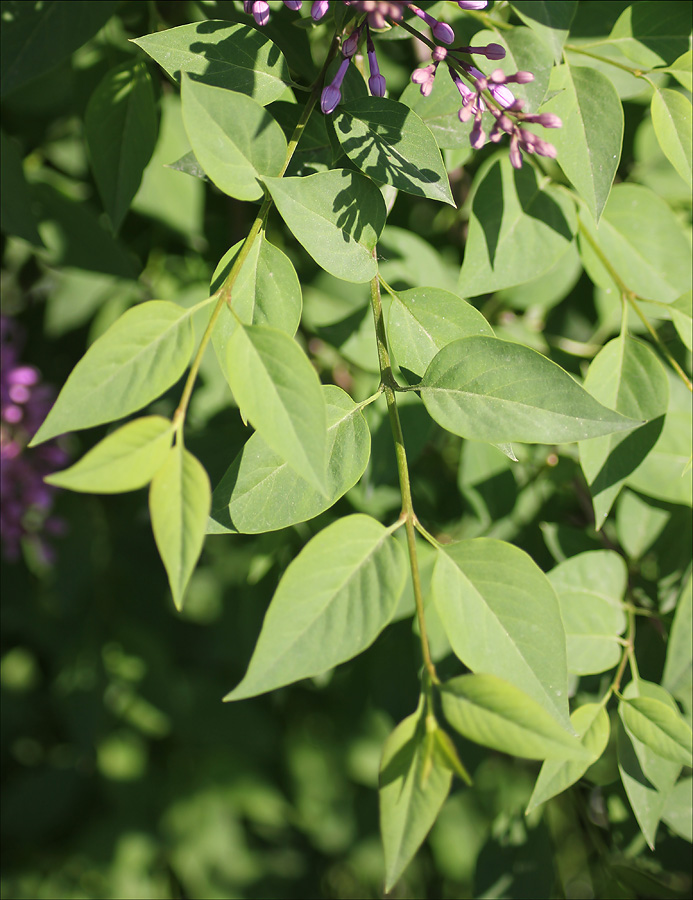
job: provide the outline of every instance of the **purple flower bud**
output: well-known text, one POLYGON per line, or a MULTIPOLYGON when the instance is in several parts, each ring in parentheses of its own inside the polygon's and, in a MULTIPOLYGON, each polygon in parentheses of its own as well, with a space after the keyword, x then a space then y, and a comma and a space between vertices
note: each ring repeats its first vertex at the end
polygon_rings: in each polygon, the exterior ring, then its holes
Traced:
POLYGON ((490 60, 497 60, 505 58, 506 52, 501 45, 494 43, 490 43, 489 45, 482 47, 467 46, 458 48, 463 53, 474 54, 484 56, 490 60))
POLYGON ((475 115, 475 121, 470 134, 470 143, 473 149, 481 149, 484 145, 486 139, 486 135, 481 125, 481 113, 478 111, 475 115))
POLYGON ((341 86, 350 62, 350 58, 346 58, 342 62, 331 84, 323 90, 321 98, 321 109, 324 114, 331 114, 337 106, 341 100, 341 86))
POLYGON ((38 370, 32 366, 20 366, 11 370, 8 375, 8 383, 13 384, 19 384, 31 386, 35 384, 39 381, 40 377, 38 370))
POLYGON ((463 10, 480 10, 484 9, 487 5, 487 0, 457 0, 459 7, 463 10))
POLYGON ((546 128, 562 128, 562 120, 557 115, 549 113, 542 113, 544 114, 532 115, 525 115, 523 121, 526 122, 539 124, 546 128))
POLYGON ((511 80, 519 84, 523 84, 531 82, 534 80, 534 74, 528 71, 518 71, 513 77, 506 80, 511 80))
POLYGON ((513 134, 510 140, 510 149, 509 158, 512 166, 516 169, 522 169, 522 156, 519 147, 519 143, 517 135, 513 134))
POLYGON ((369 33, 367 41, 367 51, 370 75, 368 82, 371 95, 382 97, 385 95, 386 87, 385 79, 380 72, 374 45, 369 33))
POLYGON ((411 77, 412 82, 420 84, 420 91, 423 97, 429 96, 433 88, 434 81, 437 65, 431 64, 425 67, 414 70, 411 77))
POLYGON ((300 10, 302 6, 302 0, 283 0, 285 6, 291 10, 296 11, 300 10))
POLYGON ((436 46, 432 53, 432 57, 434 62, 438 63, 442 61, 446 58, 448 52, 446 48, 440 46, 436 46))
POLYGON ((258 25, 262 26, 266 25, 269 20, 270 12, 267 0, 252 0, 252 2, 244 2, 244 11, 252 15, 258 25))
POLYGON ((319 21, 327 12, 329 8, 329 0, 314 0, 311 9, 311 16, 314 21, 319 21))
POLYGON ((492 95, 500 105, 506 108, 510 107, 515 101, 515 97, 505 85, 490 85, 489 89, 492 95))
POLYGON ((359 41, 361 34, 361 29, 357 27, 344 42, 341 49, 343 56, 348 58, 353 57, 357 50, 359 41))
POLYGON ((445 23, 440 22, 410 2, 408 5, 411 11, 425 22, 431 29, 434 37, 444 43, 451 43, 454 39, 454 32, 450 26, 445 23))

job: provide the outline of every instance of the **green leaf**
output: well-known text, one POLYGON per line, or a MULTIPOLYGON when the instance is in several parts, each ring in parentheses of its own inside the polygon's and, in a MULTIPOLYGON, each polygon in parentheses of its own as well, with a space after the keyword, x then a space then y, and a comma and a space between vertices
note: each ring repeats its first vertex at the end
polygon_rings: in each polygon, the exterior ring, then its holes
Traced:
MULTIPOLYGON (((618 745, 618 756, 619 772, 636 819, 650 848, 654 849, 656 831, 682 766, 656 754, 633 735, 623 717, 626 702, 619 703, 619 714, 623 727, 619 730, 618 745)), ((675 702, 661 686, 642 680, 629 682, 622 694, 626 701, 639 696, 658 700, 671 709, 677 711, 675 702)))
POLYGON ((661 685, 673 695, 680 698, 686 698, 686 702, 690 705, 691 688, 693 680, 693 579, 689 573, 678 600, 677 606, 667 644, 666 658, 661 685))
POLYGON ((204 540, 207 520, 210 508, 211 488, 206 471, 194 456, 177 443, 169 452, 166 461, 153 478, 150 489, 149 504, 152 527, 157 547, 167 572, 175 606, 180 611, 183 605, 185 590, 199 558, 204 540))
POLYGON ((286 140, 280 127, 265 108, 252 98, 242 94, 194 81, 188 76, 184 76, 182 82, 183 117, 186 131, 196 158, 206 173, 218 188, 230 196, 240 200, 258 200, 264 196, 260 176, 279 174, 285 161, 287 150, 286 140))
POLYGON ((391 349, 398 365, 406 368, 417 375, 422 376, 431 361, 441 348, 457 339, 477 334, 493 335, 492 328, 480 312, 456 295, 444 290, 427 287, 422 287, 411 290, 398 292, 390 308, 387 329, 391 349))
POLYGON ((691 470, 687 468, 691 455, 691 437, 693 427, 690 392, 680 380, 672 375, 670 379, 670 392, 669 405, 662 430, 653 448, 638 467, 625 481, 628 486, 647 496, 674 503, 690 506, 693 502, 693 481, 691 470))
POLYGON ((691 288, 690 244, 683 232, 678 219, 666 201, 644 186, 622 183, 613 188, 598 229, 587 217, 581 217, 581 224, 590 235, 591 241, 580 238, 581 258, 588 274, 594 283, 620 295, 620 291, 594 250, 593 244, 597 246, 626 287, 642 299, 671 303, 691 288))
POLYGON ((378 97, 365 97, 341 104, 334 120, 335 131, 346 154, 364 173, 379 182, 390 184, 407 193, 440 201, 455 207, 444 165, 434 136, 416 113, 406 105, 390 99, 378 97))
POLYGON ((693 292, 689 291, 674 302, 670 307, 673 322, 682 341, 689 351, 693 351, 693 292))
MULTIPOLYGON (((235 313, 244 324, 263 325, 283 331, 294 337, 301 319, 302 301, 301 287, 295 269, 286 255, 267 240, 262 231, 254 242, 238 274, 232 290, 231 305, 235 313)), ((213 346, 222 367, 228 341, 237 327, 237 319, 225 304, 212 335, 213 346)), ((229 249, 218 265, 213 276, 210 292, 215 293, 223 284, 244 243, 241 241, 229 249)))
POLYGON ((686 6, 674 0, 644 0, 624 9, 612 30, 609 41, 616 46, 630 59, 640 66, 647 68, 651 68, 672 63, 689 49, 690 11, 686 6))
POLYGON ((693 842, 693 778, 689 777, 680 780, 673 788, 666 803, 662 816, 663 821, 677 834, 689 842, 693 842))
POLYGON ((476 296, 533 280, 552 268, 567 251, 577 227, 574 205, 564 194, 550 185, 539 184, 534 169, 527 165, 518 171, 512 167, 507 157, 493 160, 479 175, 472 205, 467 243, 459 281, 460 296, 476 296))
POLYGON ((412 109, 431 132, 438 146, 443 149, 469 148, 469 136, 473 122, 461 123, 457 115, 462 103, 459 92, 453 82, 443 71, 439 69, 430 95, 425 97, 421 95, 419 85, 410 82, 400 96, 400 102, 412 109))
POLYGON ((624 724, 632 735, 640 741, 654 753, 663 758, 690 767, 693 763, 693 733, 679 712, 657 699, 645 696, 624 700, 619 711, 624 724))
POLYGON ((129 61, 110 70, 100 82, 91 96, 85 113, 84 128, 93 172, 104 206, 115 232, 119 229, 141 182, 142 176, 156 145, 158 126, 153 84, 146 63, 129 61))
POLYGON ((587 205, 593 218, 598 221, 605 207, 620 160, 624 127, 624 117, 622 105, 613 83, 597 69, 564 65, 552 71, 550 86, 553 95, 540 110, 556 114, 562 119, 563 127, 552 131, 549 139, 557 149, 557 159, 564 172, 587 205))
POLYGON ((308 520, 330 508, 363 474, 370 456, 370 432, 360 409, 343 390, 333 385, 322 385, 327 411, 327 462, 326 495, 317 490, 289 466, 284 459, 270 448, 259 434, 253 434, 225 474, 213 494, 211 518, 207 533, 259 533, 275 530, 308 520))
POLYGON ((19 148, 16 142, 7 136, 4 131, 0 131, 0 227, 5 234, 19 237, 38 247, 43 246, 30 205, 30 195, 24 172, 19 148))
POLYGON ((659 537, 671 518, 671 512, 625 488, 620 494, 616 508, 615 516, 616 536, 627 558, 632 561, 640 560, 659 537))
POLYGON ((150 416, 137 419, 123 426, 102 440, 74 465, 46 478, 46 482, 61 487, 76 491, 99 493, 119 493, 133 490, 146 486, 167 459, 173 434, 173 427, 170 421, 160 416, 150 416))
POLYGON ((263 106, 277 99, 284 93, 287 83, 291 80, 286 60, 276 45, 260 30, 241 24, 219 20, 206 20, 173 28, 141 37, 133 40, 175 80, 181 82, 183 73, 194 77, 200 82, 250 96, 263 106))
POLYGON ((664 88, 655 90, 651 104, 652 119, 656 135, 662 150, 677 171, 690 187, 693 186, 693 178, 691 173, 692 161, 692 143, 691 130, 693 119, 693 108, 690 101, 684 94, 674 90, 664 88))
POLYGON ((531 797, 526 810, 526 814, 551 798, 561 793, 580 779, 591 765, 601 757, 608 744, 610 729, 610 720, 603 704, 589 703, 577 708, 571 715, 571 723, 580 740, 581 746, 589 753, 589 758, 584 760, 546 760, 540 771, 531 797))
POLYGON ((99 31, 113 14, 119 4, 113 0, 107 0, 87 6, 50 0, 39 2, 3 3, 0 51, 0 90, 3 96, 30 82, 54 68, 99 31))
POLYGON ((510 682, 526 693, 565 727, 569 728, 565 634, 557 598, 550 582, 529 556, 520 549, 502 541, 481 538, 444 545, 439 551, 432 580, 432 593, 439 614, 455 654, 473 671, 493 674, 510 682))
POLYGON ((684 88, 690 92, 693 91, 693 75, 692 77, 693 68, 692 64, 693 60, 693 51, 687 50, 665 70, 675 77, 684 88))
POLYGON ((585 389, 600 402, 631 419, 642 420, 645 424, 626 434, 620 433, 592 439, 579 444, 580 463, 592 497, 596 529, 600 529, 624 483, 643 461, 656 443, 661 432, 669 397, 669 386, 666 372, 653 350, 647 345, 627 336, 621 336, 609 342, 598 354, 590 365, 584 384, 585 389))
POLYGON ((50 412, 30 444, 35 445, 67 432, 91 427, 121 418, 143 407, 163 393, 180 378, 188 364, 193 350, 194 336, 190 310, 166 301, 148 301, 127 311, 99 338, 92 344, 69 376, 50 412))
POLYGON ((379 780, 380 827, 385 859, 385 893, 392 889, 417 852, 433 824, 449 792, 452 774, 431 750, 424 712, 424 701, 422 697, 416 712, 403 720, 393 731, 384 745, 379 780))
POLYGON ((263 178, 282 217, 296 238, 319 265, 333 275, 346 281, 361 283, 372 280, 377 271, 377 264, 372 254, 386 219, 386 207, 381 193, 371 180, 358 173, 343 168, 302 178, 263 178))
POLYGON ((366 515, 351 515, 338 520, 316 535, 290 564, 283 576, 266 614, 261 633, 244 679, 224 700, 237 700, 254 696, 302 679, 315 676, 354 657, 370 646, 393 616, 405 581, 406 567, 404 554, 399 544, 381 524, 366 515))
POLYGON ((578 4, 575 0, 560 3, 546 2, 542 0, 516 0, 510 4, 519 17, 551 48, 554 59, 557 63, 561 61, 564 44, 569 33, 570 26, 576 13, 578 4))
MULTIPOLYGON (((523 111, 533 113, 537 111, 546 94, 553 65, 553 52, 548 43, 536 32, 530 28, 518 26, 508 31, 500 32, 486 30, 476 33, 470 43, 476 46, 482 46, 492 42, 500 45, 507 51, 504 58, 493 63, 507 75, 512 75, 519 71, 531 71, 534 76, 533 81, 523 84, 512 84, 510 89, 516 98, 524 100, 526 105, 523 111)), ((458 108, 461 101, 458 94, 458 108)))
POLYGON ((326 406, 317 373, 297 343, 284 332, 258 325, 237 327, 227 344, 224 365, 224 372, 244 418, 250 422, 266 443, 300 475, 322 493, 326 490, 327 440, 326 406))
POLYGON ((573 736, 561 727, 553 716, 531 697, 513 684, 494 675, 486 674, 470 674, 460 676, 442 684, 440 688, 442 707, 447 721, 462 735, 472 741, 515 756, 533 759, 579 759, 590 760, 590 755, 573 736))
POLYGON ((560 367, 529 347, 487 336, 475 336, 456 340, 441 349, 431 362, 421 384, 421 396, 430 415, 444 428, 465 438, 499 444, 504 442, 555 443, 574 441, 634 428, 638 423, 602 406, 560 367))
POLYGON ((557 594, 566 634, 568 670, 571 674, 585 675, 603 672, 616 666, 621 658, 622 648, 617 638, 625 631, 627 621, 622 605, 627 582, 627 568, 622 557, 612 550, 596 550, 581 553, 562 562, 549 572, 547 576, 557 594))

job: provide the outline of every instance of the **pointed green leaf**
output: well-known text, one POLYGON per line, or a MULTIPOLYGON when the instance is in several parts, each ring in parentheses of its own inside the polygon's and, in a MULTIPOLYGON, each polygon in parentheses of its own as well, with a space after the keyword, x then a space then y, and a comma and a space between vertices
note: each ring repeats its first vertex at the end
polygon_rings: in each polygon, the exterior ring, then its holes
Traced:
POLYGON ((510 4, 520 18, 551 48, 555 62, 561 62, 563 47, 569 33, 570 26, 576 13, 578 4, 575 0, 560 3, 546 2, 542 0, 516 0, 510 4))
POLYGON ((684 94, 674 90, 664 88, 654 90, 651 106, 652 119, 656 135, 662 150, 677 171, 690 187, 693 186, 693 179, 691 174, 692 160, 692 138, 691 133, 693 118, 693 108, 690 101, 684 94))
POLYGON ((32 446, 66 432, 91 427, 121 418, 141 408, 159 396, 179 379, 187 366, 193 351, 194 336, 190 310, 166 301, 148 301, 129 310, 92 344, 69 376, 54 405, 32 441, 32 446))
POLYGON ((290 76, 286 60, 278 48, 261 30, 241 24, 219 20, 205 20, 132 39, 174 79, 180 82, 184 72, 207 84, 247 95, 264 106, 279 98, 284 92, 290 76))
POLYGON ((526 810, 526 814, 547 800, 561 793, 580 779, 591 765, 601 757, 608 744, 610 729, 609 716, 602 704, 589 703, 577 708, 571 715, 571 723, 588 755, 586 760, 546 760, 543 764, 526 810))
POLYGON ((290 564, 283 576, 267 611, 261 633, 244 679, 224 699, 237 700, 254 696, 321 673, 354 657, 370 646, 393 616, 405 581, 406 567, 404 554, 399 544, 379 522, 365 515, 352 515, 338 520, 316 535, 290 564))
POLYGON ((321 491, 325 491, 327 454, 327 423, 326 406, 317 373, 297 343, 284 332, 258 325, 237 327, 227 344, 224 371, 244 418, 250 422, 266 443, 306 480, 321 491))
POLYGON ((679 596, 667 646, 666 658, 662 682, 663 687, 676 697, 681 699, 690 697, 693 678, 693 577, 689 574, 679 596))
POLYGON ((278 175, 285 161, 287 149, 286 140, 280 127, 265 108, 249 96, 194 81, 187 74, 182 81, 183 117, 186 131, 196 159, 216 186, 226 194, 240 200, 257 200, 265 195, 259 177, 267 175, 278 175))
POLYGON ((553 267, 569 248, 577 227, 574 205, 564 194, 546 183, 539 183, 531 165, 516 171, 505 156, 491 161, 478 175, 469 224, 469 233, 459 280, 459 294, 467 298, 513 286, 535 279, 553 267))
POLYGON ((650 68, 670 64, 689 49, 690 11, 685 5, 675 0, 643 0, 624 9, 612 30, 609 42, 620 49, 623 54, 640 66, 650 68))
POLYGON ((586 204, 593 218, 598 221, 606 204, 620 160, 624 126, 624 116, 620 98, 611 80, 594 68, 572 66, 567 63, 553 70, 549 87, 553 96, 544 105, 540 111, 557 114, 562 120, 562 127, 553 131, 547 139, 556 147, 559 164, 586 204))
POLYGON ((449 544, 439 549, 431 587, 436 606, 455 654, 473 671, 491 673, 512 683, 536 701, 564 727, 569 728, 565 634, 556 595, 548 579, 528 555, 520 549, 502 541, 481 538, 449 544))
POLYGON ((687 766, 693 765, 693 733, 679 712, 657 699, 645 696, 624 700, 620 708, 620 716, 630 733, 654 753, 663 758, 687 766))
POLYGON ((688 50, 679 57, 665 70, 675 77, 683 87, 687 89, 689 92, 693 91, 693 52, 688 50))
POLYGON ((618 433, 579 443, 580 463, 591 493, 597 530, 601 527, 625 481, 645 459, 655 444, 661 432, 669 397, 669 386, 666 372, 653 350, 647 345, 626 336, 620 336, 607 344, 590 364, 584 386, 597 400, 631 419, 642 420, 645 424, 627 434, 618 433))
POLYGON ((398 292, 390 308, 387 330, 391 348, 397 364, 422 377, 432 359, 442 347, 457 339, 477 334, 493 335, 493 330, 481 313, 468 303, 450 292, 436 288, 422 287, 407 291, 398 292))
POLYGON ((150 486, 149 503, 152 526, 157 547, 165 567, 176 608, 181 611, 187 586, 201 553, 211 501, 211 488, 206 471, 196 458, 179 443, 169 450, 167 460, 154 477, 150 486))
POLYGON ((568 670, 572 674, 586 675, 605 671, 616 666, 621 658, 622 648, 617 637, 625 631, 627 620, 622 604, 627 582, 627 568, 622 557, 612 550, 596 550, 581 553, 562 562, 549 572, 547 576, 557 594, 566 633, 568 670))
POLYGON ((74 465, 46 478, 46 482, 61 487, 76 491, 100 493, 118 493, 134 490, 145 486, 162 466, 167 458, 173 434, 173 427, 170 421, 160 416, 150 416, 137 419, 123 426, 102 440, 74 465))
POLYGON ((693 778, 687 777, 677 782, 668 798, 662 817, 663 821, 677 834, 689 842, 693 843, 693 778))
POLYGON ((622 724, 618 738, 618 760, 619 770, 624 787, 635 816, 650 848, 654 849, 657 828, 681 769, 680 764, 668 760, 655 753, 633 734, 624 720, 623 715, 627 700, 637 697, 655 698, 674 711, 678 711, 674 701, 665 689, 658 685, 641 679, 629 683, 623 691, 624 699, 619 705, 619 715, 622 724))
MULTIPOLYGON (((301 318, 302 302, 301 287, 295 269, 286 255, 267 240, 262 232, 254 242, 235 281, 230 302, 232 309, 244 324, 263 325, 286 332, 291 338, 295 335, 301 318)), ((225 305, 215 325, 212 338, 214 348, 223 370, 227 343, 236 329, 237 320, 229 308, 225 305)), ((214 293, 221 287, 243 245, 241 241, 228 250, 218 265, 213 277, 210 292, 214 293)))
POLYGON ((421 396, 430 415, 445 429, 468 439, 498 444, 508 442, 563 443, 631 429, 639 423, 602 406, 565 371, 542 355, 526 346, 486 336, 474 336, 454 341, 441 349, 431 362, 421 383, 421 396))
POLYGON ((452 774, 430 751, 425 724, 423 697, 416 712, 402 721, 389 736, 384 746, 380 770, 379 798, 380 812, 380 826, 385 858, 385 893, 390 892, 415 855, 433 824, 449 792, 452 774))
POLYGON ((252 435, 215 490, 212 499, 212 509, 208 533, 223 533, 227 532, 258 533, 279 529, 308 520, 328 509, 359 480, 365 469, 370 455, 370 432, 360 409, 343 390, 333 385, 322 385, 327 407, 327 446, 328 458, 326 495, 319 491, 292 469, 284 459, 270 448, 259 434, 252 435))
POLYGON ((117 232, 140 185, 144 170, 152 155, 156 144, 158 128, 156 105, 152 79, 145 63, 129 61, 108 71, 91 96, 85 113, 84 128, 92 168, 102 202, 112 224, 113 230, 117 232))
POLYGON ((67 3, 56 0, 44 0, 44 2, 3 4, 2 34, 0 48, 0 82, 2 95, 8 94, 51 70, 68 57, 101 29, 115 11, 118 4, 113 0, 107 0, 87 6, 67 3))
POLYGON ((667 202, 648 188, 641 185, 624 183, 614 186, 598 228, 588 217, 581 217, 581 225, 590 233, 591 241, 580 238, 581 259, 590 278, 598 285, 610 290, 616 288, 616 296, 620 293, 613 280, 592 248, 592 243, 601 248, 602 253, 627 288, 642 299, 671 303, 691 288, 691 248, 676 216, 667 202))
POLYGON ((338 169, 302 178, 263 178, 280 214, 296 238, 319 265, 331 274, 346 281, 361 283, 371 280, 377 271, 377 265, 372 253, 386 220, 386 207, 381 193, 371 180, 353 171, 338 169))
POLYGON ((444 165, 434 136, 415 112, 404 104, 387 98, 369 96, 352 100, 340 105, 334 120, 335 131, 346 154, 364 173, 379 182, 393 185, 404 192, 437 200, 455 206, 444 165))
POLYGON ((494 675, 486 674, 461 675, 442 684, 440 690, 442 706, 446 719, 463 736, 479 744, 519 757, 534 759, 581 759, 590 760, 590 756, 575 737, 565 730, 545 708, 516 686, 494 675))

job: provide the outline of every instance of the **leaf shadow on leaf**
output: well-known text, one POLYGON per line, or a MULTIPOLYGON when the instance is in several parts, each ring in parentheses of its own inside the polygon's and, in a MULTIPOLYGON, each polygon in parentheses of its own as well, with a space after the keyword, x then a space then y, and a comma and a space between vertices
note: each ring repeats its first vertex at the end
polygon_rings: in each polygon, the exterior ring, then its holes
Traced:
POLYGON ((618 757, 620 766, 628 776, 650 790, 657 791, 657 787, 651 782, 645 774, 636 753, 634 745, 629 735, 626 733, 625 728, 621 727, 618 734, 618 757))
POLYGON ((548 194, 541 190, 536 178, 536 173, 531 167, 526 166, 519 170, 513 170, 515 186, 522 209, 525 215, 536 219, 558 233, 568 241, 573 241, 573 232, 561 208, 548 194))
POLYGON ((631 474, 642 462, 656 443, 664 426, 665 416, 659 416, 627 434, 610 453, 590 486, 591 493, 595 496, 608 489, 631 474))
MULTIPOLYGON (((394 185, 406 192, 425 197, 425 192, 419 184, 423 181, 432 184, 440 183, 441 179, 438 173, 430 169, 420 169, 409 161, 394 146, 403 139, 403 133, 400 127, 378 123, 377 145, 373 136, 355 136, 347 139, 339 138, 342 146, 347 155, 361 171, 380 182, 394 185), (378 144, 387 145, 387 150, 383 153, 384 147, 379 151, 376 164, 366 162, 369 156, 378 144)), ((344 115, 336 125, 344 136, 351 130, 351 126, 344 115)))
POLYGON ((422 717, 418 722, 415 731, 408 742, 402 745, 380 772, 379 785, 381 790, 396 781, 401 779, 400 791, 404 789, 409 771, 421 741, 424 729, 424 722, 422 717))
POLYGON ((360 208, 357 200, 350 187, 339 192, 335 197, 333 205, 333 211, 339 214, 336 219, 336 224, 342 231, 342 238, 345 244, 349 244, 353 240, 359 243, 365 228, 370 226, 366 211, 360 208))
MULTIPOLYGON (((191 78, 209 85, 225 88, 229 87, 229 68, 233 66, 235 78, 234 90, 252 96, 255 83, 255 64, 259 55, 256 34, 254 30, 235 32, 227 39, 213 45, 204 41, 190 43, 189 50, 193 53, 200 54, 208 63, 206 71, 202 74, 190 74, 191 78), (232 62, 239 59, 243 59, 243 67, 232 62)), ((197 31, 200 35, 213 33, 219 30, 229 29, 229 21, 204 21, 197 23, 197 31)), ((267 62, 271 66, 277 63, 281 55, 279 48, 273 44, 269 51, 267 62)), ((181 71, 174 71, 175 81, 181 82, 181 71)))

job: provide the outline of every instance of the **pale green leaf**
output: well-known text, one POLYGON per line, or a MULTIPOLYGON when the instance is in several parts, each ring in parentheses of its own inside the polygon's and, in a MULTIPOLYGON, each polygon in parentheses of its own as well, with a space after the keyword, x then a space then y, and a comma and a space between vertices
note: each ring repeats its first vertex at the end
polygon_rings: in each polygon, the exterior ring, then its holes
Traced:
POLYGON ((546 760, 543 764, 538 776, 534 789, 526 810, 526 815, 552 797, 556 796, 578 781, 585 773, 589 767, 601 757, 608 744, 610 729, 609 717, 602 704, 588 703, 577 708, 571 715, 571 723, 589 757, 584 760, 546 760))
POLYGON ((627 557, 633 561, 640 560, 661 534, 671 517, 671 512, 625 488, 619 496, 615 512, 615 522, 617 538, 627 557))
POLYGON ((84 128, 92 169, 103 204, 115 232, 117 232, 140 185, 143 173, 154 151, 158 130, 157 113, 152 78, 145 63, 128 61, 108 71, 91 95, 84 117, 84 128))
POLYGON ((565 727, 569 728, 565 632, 555 591, 544 574, 526 553, 510 544, 496 540, 480 538, 445 545, 439 549, 431 589, 436 606, 455 654, 473 671, 493 674, 510 682, 526 693, 565 727))
POLYGON ((162 466, 167 458, 173 434, 173 427, 170 421, 160 416, 149 416, 132 421, 107 436, 72 466, 45 478, 46 482, 64 488, 76 491, 109 494, 129 491, 144 487, 162 466))
POLYGON ((687 766, 693 765, 693 734, 690 727, 677 710, 655 698, 646 696, 623 700, 619 711, 624 724, 632 735, 640 741, 655 754, 665 759, 687 766))
POLYGON ((571 66, 567 63, 552 71, 550 85, 551 97, 540 111, 557 114, 562 120, 562 127, 552 131, 547 138, 556 147, 558 163, 587 205, 593 218, 598 221, 606 204, 620 160, 624 126, 624 117, 622 105, 613 83, 605 75, 593 68, 571 66))
POLYGON ((578 6, 576 0, 565 0, 561 3, 549 2, 545 0, 516 0, 510 4, 520 18, 551 48, 554 60, 560 62, 562 55, 563 47, 578 6))
POLYGON ((184 72, 207 84, 248 95, 264 106, 283 95, 290 78, 287 62, 279 49, 261 30, 246 25, 220 20, 204 20, 132 39, 174 79, 180 82, 184 72))
POLYGON ((224 533, 228 532, 259 533, 286 527, 312 518, 331 507, 364 473, 370 454, 370 433, 362 413, 350 397, 336 385, 323 385, 327 410, 327 449, 328 457, 326 495, 319 491, 290 467, 285 460, 268 446, 259 434, 254 434, 225 474, 214 492, 208 533, 224 533))
POLYGON ((244 418, 250 422, 266 443, 303 477, 321 492, 325 492, 327 456, 327 423, 326 406, 317 373, 297 343, 284 332, 258 325, 237 327, 226 345, 224 372, 244 418))
POLYGON ((584 675, 598 673, 616 667, 623 650, 617 638, 625 631, 627 622, 622 603, 627 583, 627 568, 622 557, 612 550, 596 550, 581 553, 562 562, 549 572, 547 576, 557 594, 566 634, 568 671, 573 674, 584 675))
POLYGON ((693 679, 693 577, 689 574, 678 598, 677 606, 667 644, 666 658, 662 680, 663 687, 676 697, 685 697, 689 706, 693 679))
POLYGON ((265 195, 259 179, 263 176, 279 175, 285 160, 287 149, 286 140, 280 127, 265 108, 249 96, 191 80, 190 76, 184 76, 182 83, 183 120, 195 157, 208 176, 221 191, 239 200, 258 200, 265 195))
POLYGON ((442 684, 440 690, 443 711, 448 722, 463 736, 479 744, 519 757, 534 759, 584 759, 588 765, 592 757, 575 737, 559 725, 555 718, 539 703, 512 683, 490 674, 471 674, 460 676, 442 684))
POLYGON ((149 504, 152 527, 157 547, 165 567, 176 608, 182 610, 186 588, 199 558, 204 540, 211 499, 211 488, 207 474, 201 463, 178 442, 169 452, 166 461, 153 478, 150 488, 149 504))
POLYGON ((693 351, 693 292, 689 291, 674 302, 670 307, 673 322, 681 339, 689 351, 693 351))
POLYGON ((693 842, 693 778, 689 777, 682 779, 676 783, 669 796, 662 815, 663 821, 677 834, 689 842, 693 842))
POLYGON ((430 738, 425 726, 424 704, 423 697, 416 712, 402 721, 391 734, 384 745, 379 780, 380 827, 385 859, 385 892, 391 890, 415 855, 433 824, 449 792, 452 774, 440 761, 432 750, 430 738))
POLYGON ((92 344, 69 376, 49 414, 32 441, 33 446, 65 432, 91 427, 121 418, 141 408, 159 396, 179 379, 189 362, 194 347, 194 336, 190 310, 166 301, 148 301, 127 311, 100 337, 92 344))
POLYGON ((421 383, 421 396, 430 415, 445 429, 468 439, 498 444, 507 442, 548 443, 570 442, 631 429, 640 423, 602 406, 567 373, 557 365, 529 347, 487 336, 473 336, 454 341, 441 349, 431 362, 421 383))
POLYGON ((626 434, 620 433, 592 439, 579 444, 580 463, 592 497, 597 531, 601 528, 617 496, 626 480, 644 460, 655 444, 662 430, 669 397, 669 387, 666 371, 651 347, 628 336, 621 336, 607 343, 591 363, 584 384, 585 389, 600 402, 629 418, 646 422, 642 426, 626 434))
POLYGON ((338 169, 302 178, 267 178, 263 179, 282 217, 296 238, 319 265, 331 274, 344 280, 359 283, 370 281, 377 272, 377 264, 372 252, 386 221, 386 207, 381 193, 372 181, 359 173, 343 169, 338 169))
POLYGON ((577 227, 574 205, 563 192, 550 185, 538 182, 535 170, 527 164, 520 170, 513 169, 505 153, 500 159, 495 158, 478 172, 472 205, 467 243, 459 281, 459 294, 465 298, 514 286, 535 279, 552 268, 567 251, 577 227))
POLYGON ((262 629, 245 677, 224 699, 238 700, 264 693, 305 678, 316 676, 354 657, 370 646, 393 616, 404 584, 406 573, 405 556, 399 544, 381 524, 366 515, 351 515, 338 520, 316 535, 303 549, 285 571, 266 614, 262 629))
MULTIPOLYGON (((650 848, 654 849, 655 840, 658 824, 661 819, 681 769, 680 764, 661 757, 640 741, 630 730, 623 717, 626 702, 621 700, 618 711, 623 727, 619 729, 618 744, 618 760, 619 770, 624 787, 637 821, 650 848)), ((678 712, 675 702, 664 688, 659 685, 640 679, 629 683, 623 691, 625 701, 638 697, 646 697, 658 700, 672 710, 678 712)))
POLYGON ((693 108, 690 101, 684 94, 674 90, 663 88, 654 91, 651 106, 652 119, 656 135, 662 150, 677 171, 691 188, 693 185, 693 178, 691 173, 692 161, 692 142, 693 108))
POLYGON ((442 158, 434 137, 425 124, 413 110, 404 104, 387 98, 367 96, 340 104, 334 119, 335 131, 345 153, 360 170, 378 182, 390 184, 407 193, 440 201, 455 206, 442 158))
POLYGON ((678 219, 668 203, 651 190, 641 185, 622 183, 613 188, 598 228, 588 217, 581 216, 581 224, 590 235, 590 239, 580 238, 581 258, 588 274, 594 283, 619 295, 620 291, 593 247, 597 246, 626 287, 642 299, 671 303, 691 288, 691 248, 678 219))
MULTIPOLYGON (((512 84, 509 88, 515 98, 525 101, 524 112, 533 113, 537 111, 547 92, 554 59, 551 47, 538 33, 528 27, 517 26, 507 31, 482 30, 476 33, 469 42, 475 46, 483 46, 492 42, 504 48, 506 52, 505 58, 492 63, 507 75, 513 75, 519 71, 531 71, 534 76, 533 80, 525 84, 512 84)), ((548 140, 552 140, 553 132, 545 134, 548 140)), ((458 108, 461 103, 458 91, 458 108)))
POLYGON ((644 0, 626 7, 613 27, 609 42, 619 48, 625 55, 639 66, 651 68, 672 63, 690 48, 690 7, 676 0, 644 0))
POLYGON ((665 70, 674 76, 684 88, 690 92, 693 91, 693 69, 692 65, 693 57, 693 51, 687 50, 665 70))
POLYGON ((427 287, 398 292, 390 307, 387 329, 391 349, 398 365, 406 368, 417 375, 422 376, 432 359, 442 347, 457 339, 477 334, 493 335, 493 330, 481 313, 470 304, 448 291, 427 287))

